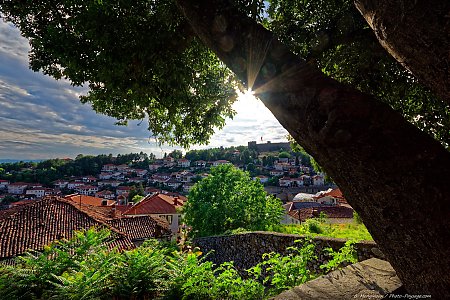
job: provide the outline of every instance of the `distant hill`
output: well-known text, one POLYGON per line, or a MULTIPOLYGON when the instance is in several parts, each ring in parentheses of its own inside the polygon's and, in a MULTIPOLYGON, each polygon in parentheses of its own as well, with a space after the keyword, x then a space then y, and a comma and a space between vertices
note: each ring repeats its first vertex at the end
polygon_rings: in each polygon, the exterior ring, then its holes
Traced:
POLYGON ((24 159, 0 159, 0 164, 3 163, 14 163, 22 161, 25 162, 40 162, 45 160, 43 159, 34 160, 24 159))

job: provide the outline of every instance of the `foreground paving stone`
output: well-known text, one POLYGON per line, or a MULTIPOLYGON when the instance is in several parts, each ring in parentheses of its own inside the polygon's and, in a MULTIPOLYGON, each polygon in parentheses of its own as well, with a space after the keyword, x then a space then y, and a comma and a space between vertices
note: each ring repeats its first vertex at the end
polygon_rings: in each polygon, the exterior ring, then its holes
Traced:
POLYGON ((402 284, 391 265, 386 261, 374 258, 350 265, 340 270, 335 271, 284 292, 274 298, 276 300, 296 300, 315 299, 319 300, 342 299, 382 299, 385 295, 393 292, 400 288, 402 284))

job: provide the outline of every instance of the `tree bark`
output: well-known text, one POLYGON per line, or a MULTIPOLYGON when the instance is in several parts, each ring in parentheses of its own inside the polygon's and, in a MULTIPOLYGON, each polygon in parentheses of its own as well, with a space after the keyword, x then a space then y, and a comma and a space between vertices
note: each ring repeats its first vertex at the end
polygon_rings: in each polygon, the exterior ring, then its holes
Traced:
POLYGON ((284 127, 320 164, 341 188, 348 201, 361 216, 368 229, 396 271, 409 293, 431 294, 438 299, 450 298, 450 251, 450 154, 436 141, 406 121, 388 106, 367 95, 324 76, 321 72, 293 54, 268 31, 233 8, 227 0, 177 0, 178 5, 199 37, 244 83, 248 84, 284 127))
POLYGON ((355 0, 355 4, 375 33, 381 45, 400 63, 414 74, 423 84, 427 86, 442 100, 450 104, 450 5, 450 1, 434 0, 376 0, 355 0))

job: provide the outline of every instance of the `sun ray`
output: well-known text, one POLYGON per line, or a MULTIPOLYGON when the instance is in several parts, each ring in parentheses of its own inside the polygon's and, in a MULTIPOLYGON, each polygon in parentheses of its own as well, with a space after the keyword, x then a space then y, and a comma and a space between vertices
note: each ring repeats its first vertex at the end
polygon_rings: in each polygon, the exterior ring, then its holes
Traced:
POLYGON ((251 38, 248 38, 246 43, 247 55, 247 78, 248 88, 252 89, 257 77, 266 58, 269 49, 273 39, 267 39, 262 37, 260 32, 253 28, 250 34, 251 38), (261 41, 266 41, 263 43, 259 42, 261 41))

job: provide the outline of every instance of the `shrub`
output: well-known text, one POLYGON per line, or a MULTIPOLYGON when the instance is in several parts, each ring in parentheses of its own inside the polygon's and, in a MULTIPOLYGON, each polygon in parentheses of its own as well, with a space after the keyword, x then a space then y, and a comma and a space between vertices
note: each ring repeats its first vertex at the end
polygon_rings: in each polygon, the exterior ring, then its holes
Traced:
MULTIPOLYGON (((45 248, 41 253, 28 253, 23 257, 17 259, 18 265, 0 267, 0 299, 156 299, 197 299, 201 300, 216 299, 265 299, 291 287, 304 283, 318 275, 308 269, 308 263, 315 258, 313 243, 307 242, 302 248, 292 247, 287 248, 289 254, 285 256, 272 252, 263 255, 263 262, 247 270, 246 278, 242 277, 230 261, 217 266, 206 260, 207 255, 200 258, 201 252, 194 250, 183 252, 174 250, 173 245, 167 247, 154 240, 147 241, 140 247, 129 251, 119 252, 115 250, 108 250, 104 243, 110 240, 110 231, 93 229, 76 232, 72 239, 53 243, 45 248)), ((338 267, 344 262, 352 262, 356 260, 352 242, 348 242, 338 253, 328 249, 332 258, 323 269, 329 271, 338 267)))
POLYGON ((327 273, 331 271, 341 267, 347 263, 357 263, 357 254, 354 248, 354 244, 357 242, 353 240, 348 240, 342 248, 335 252, 332 248, 327 248, 325 249, 332 258, 325 264, 319 267, 327 273))
POLYGON ((355 211, 353 211, 353 218, 357 225, 358 224, 363 224, 362 220, 358 213, 355 211))
POLYGON ((315 219, 307 219, 304 224, 303 226, 307 228, 308 232, 311 233, 319 234, 323 232, 323 231, 320 225, 321 225, 320 221, 319 221, 315 219))
POLYGON ((317 276, 310 271, 307 264, 312 260, 317 258, 314 254, 314 250, 315 246, 309 240, 302 248, 292 247, 288 247, 289 254, 285 256, 274 252, 263 254, 263 261, 254 267, 249 269, 248 273, 257 279, 262 280, 263 284, 267 286, 270 290, 270 295, 275 295, 291 287, 301 284, 317 276))

